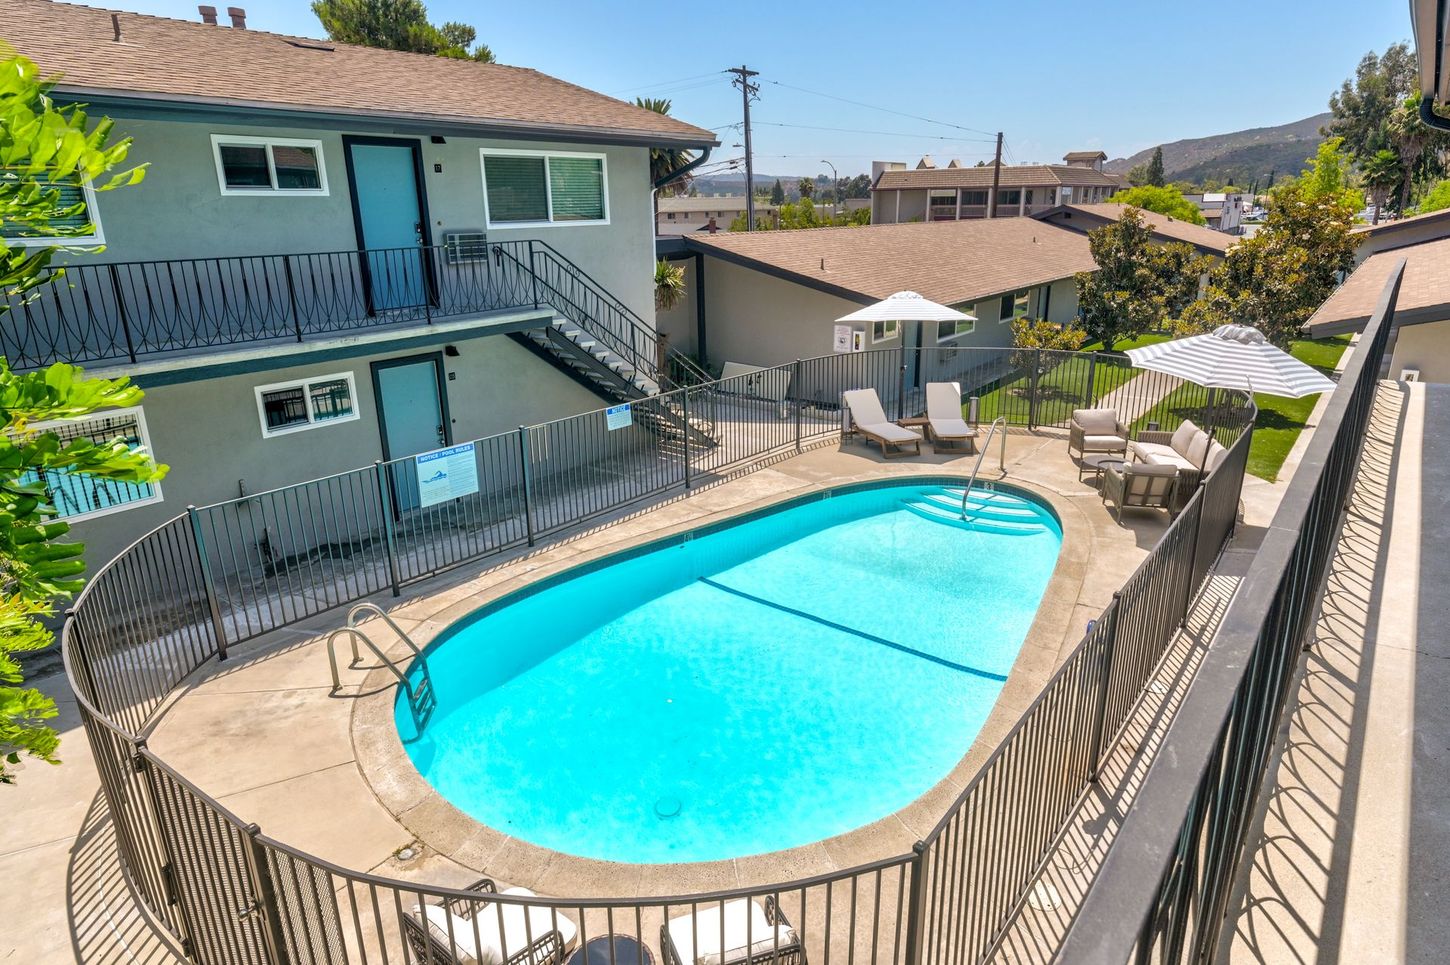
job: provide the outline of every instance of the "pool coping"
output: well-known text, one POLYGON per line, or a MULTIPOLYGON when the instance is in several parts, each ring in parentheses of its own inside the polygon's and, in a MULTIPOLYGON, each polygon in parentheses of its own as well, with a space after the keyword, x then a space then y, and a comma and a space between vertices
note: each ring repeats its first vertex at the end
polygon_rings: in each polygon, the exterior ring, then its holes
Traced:
MULTIPOLYGON (((1016 477, 999 485, 1026 492, 1050 509, 1062 529, 1062 546, 1032 622, 994 705, 970 746, 945 777, 905 807, 854 830, 789 849, 715 861, 660 864, 606 861, 555 851, 509 835, 462 812, 444 798, 417 771, 401 743, 394 720, 395 690, 390 672, 379 665, 365 676, 353 706, 350 731, 357 765, 382 807, 424 847, 478 873, 560 897, 654 897, 784 882, 909 853, 913 845, 933 829, 1038 694, 1056 668, 1082 590, 1092 541, 1092 526, 1075 499, 1016 477)), ((434 612, 408 630, 421 649, 428 649, 454 624, 568 573, 678 539, 682 534, 737 524, 796 502, 819 498, 822 492, 885 483, 966 482, 968 473, 945 471, 938 464, 917 467, 883 466, 867 473, 821 481, 595 547, 535 565, 434 612)))

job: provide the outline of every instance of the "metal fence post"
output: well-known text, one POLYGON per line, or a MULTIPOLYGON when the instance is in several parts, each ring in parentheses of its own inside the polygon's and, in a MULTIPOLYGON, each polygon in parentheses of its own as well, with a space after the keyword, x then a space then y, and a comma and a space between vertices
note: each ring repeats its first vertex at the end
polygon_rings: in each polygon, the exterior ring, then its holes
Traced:
POLYGON ((1204 507, 1208 498, 1207 479, 1200 482, 1200 493, 1196 505, 1193 537, 1190 543, 1190 554, 1188 558, 1184 592, 1177 626, 1181 628, 1185 625, 1196 587, 1197 562, 1203 527, 1204 507))
MULTIPOLYGON (((540 305, 538 282, 538 274, 536 264, 534 239, 529 239, 528 244, 529 257, 528 264, 528 270, 530 275, 532 295, 533 308, 537 310, 540 305)), ((530 542, 532 546, 532 539, 530 542)))
POLYGON ((802 418, 803 400, 802 377, 802 361, 798 357, 794 363, 792 381, 795 397, 795 410, 794 414, 795 426, 795 446, 797 453, 802 453, 802 418))
POLYGON ((904 961, 905 965, 919 965, 922 961, 921 949, 922 931, 925 915, 924 900, 925 878, 925 842, 918 840, 913 846, 914 857, 911 862, 911 877, 908 901, 904 961))
POLYGON ((394 509, 391 483, 383 461, 376 459, 374 466, 385 538, 385 551, 391 589, 393 597, 400 597, 400 584, 396 545, 396 536, 394 520, 394 509))
POLYGON ((117 272, 117 267, 114 262, 108 265, 111 284, 126 345, 129 359, 132 363, 136 363, 137 357, 129 324, 128 315, 117 272))
POLYGON ((1103 650, 1100 666, 1100 686, 1098 690, 1091 736, 1091 760, 1089 781, 1097 783, 1099 779, 1107 702, 1122 603, 1120 592, 1114 592, 1111 603, 1100 619, 1105 619, 1109 622, 1104 634, 1103 650))
POLYGON ((528 546, 535 546, 535 532, 533 514, 529 440, 528 429, 522 425, 518 427, 523 501, 528 546))
POLYGON ((255 896, 249 908, 240 912, 239 917, 255 914, 263 916, 264 925, 262 932, 269 956, 269 961, 279 965, 288 961, 285 938, 282 931, 280 909, 277 899, 277 894, 261 843, 257 840, 261 829, 255 822, 242 829, 246 839, 244 843, 244 856, 255 896))
POLYGON ((208 554, 203 537, 200 519, 197 507, 188 504, 187 511, 199 564, 204 588, 217 642, 217 656, 219 661, 227 659, 227 638, 225 624, 222 617, 208 554))
POLYGON ((1089 362, 1086 392, 1086 396, 1085 407, 1095 407, 1097 402, 1095 380, 1096 352, 1089 353, 1089 362))
POLYGON ((684 485, 688 491, 692 486, 690 439, 689 400, 689 387, 680 390, 682 395, 683 447, 684 469, 684 485))
POLYGON ((303 341, 300 313, 298 309, 293 275, 289 256, 283 254, 282 258, 286 283, 288 292, 289 304, 293 319, 295 339, 299 343, 303 341))
POLYGON ((1037 424, 1038 407, 1039 375, 1041 370, 1042 350, 1036 348, 1029 380, 1029 396, 1028 425, 1029 429, 1035 428, 1037 424))
POLYGON ((898 380, 897 419, 899 420, 905 417, 905 397, 906 365, 904 359, 904 348, 902 354, 903 361, 899 364, 898 380))

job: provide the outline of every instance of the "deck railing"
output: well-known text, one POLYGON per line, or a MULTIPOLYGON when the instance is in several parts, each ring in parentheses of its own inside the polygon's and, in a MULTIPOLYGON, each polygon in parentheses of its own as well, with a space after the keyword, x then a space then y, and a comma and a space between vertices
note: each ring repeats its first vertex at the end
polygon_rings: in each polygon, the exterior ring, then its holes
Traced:
POLYGON ((1268 763, 1301 656, 1312 631, 1362 451, 1384 361, 1404 265, 1403 259, 1393 272, 1250 566, 1162 743, 1162 747, 1077 914, 1057 960, 1076 963, 1217 961, 1224 920, 1268 763))
MULTIPOLYGON (((791 925, 811 964, 954 965, 987 957, 1071 806, 1085 792, 1234 526, 1254 411, 1247 399, 1213 400, 1202 390, 1116 372, 1100 377, 1101 358, 944 349, 907 357, 898 351, 850 354, 796 362, 638 402, 632 426, 611 429, 602 411, 476 441, 479 492, 474 498, 421 507, 410 460, 397 460, 187 512, 143 537, 98 572, 68 612, 62 650, 115 827, 122 867, 150 921, 200 963, 446 961, 479 944, 477 930, 509 905, 535 905, 553 926, 566 919, 581 937, 626 933, 673 962, 662 930, 669 919, 690 913, 718 922, 730 900, 754 900, 791 925), (1107 393, 1132 412, 1210 423, 1230 451, 983 767, 914 849, 829 874, 705 894, 632 899, 496 896, 393 879, 337 866, 272 838, 195 786, 145 745, 171 695, 189 673, 243 641, 366 596, 417 582, 442 569, 544 539, 633 503, 769 464, 772 459, 840 438, 839 391, 869 385, 900 412, 917 412, 916 382, 955 376, 989 413, 1018 426, 1049 424, 1068 399, 1090 406, 1107 393), (431 943, 409 944, 413 908, 444 901, 463 914, 431 943), (703 445, 678 427, 702 407, 711 409, 719 444, 703 445)), ((546 943, 518 961, 554 963, 546 943)), ((775 944, 779 965, 800 961, 775 944)))

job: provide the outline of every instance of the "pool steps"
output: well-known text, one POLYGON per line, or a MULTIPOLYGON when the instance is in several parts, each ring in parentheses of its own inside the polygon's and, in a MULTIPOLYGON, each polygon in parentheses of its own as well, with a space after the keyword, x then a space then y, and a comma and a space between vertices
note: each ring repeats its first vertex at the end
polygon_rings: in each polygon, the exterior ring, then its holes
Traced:
POLYGON ((901 499, 903 507, 918 516, 972 531, 1009 535, 1034 535, 1051 531, 1051 527, 1040 510, 1029 500, 1006 493, 975 489, 967 500, 967 519, 962 518, 962 488, 944 487, 901 499))

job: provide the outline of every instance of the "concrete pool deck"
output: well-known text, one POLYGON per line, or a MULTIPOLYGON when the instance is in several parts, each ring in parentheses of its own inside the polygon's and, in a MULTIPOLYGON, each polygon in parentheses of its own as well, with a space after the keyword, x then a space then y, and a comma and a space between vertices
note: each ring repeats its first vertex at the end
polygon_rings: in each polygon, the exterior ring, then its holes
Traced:
MULTIPOLYGON (((661 873, 640 866, 542 861, 521 842, 466 838, 479 825, 439 804, 418 804, 396 816, 411 764, 393 774, 365 773, 382 732, 361 740, 354 717, 365 704, 355 694, 373 688, 362 671, 344 672, 345 696, 331 698, 324 632, 342 621, 346 611, 336 611, 233 648, 227 662, 211 662, 191 677, 150 742, 159 755, 245 820, 257 822, 268 835, 351 869, 441 885, 463 885, 486 873, 505 884, 526 884, 543 894, 582 896, 681 893, 754 881, 792 879, 847 862, 851 854, 824 845, 661 873), (410 861, 395 857, 406 846, 419 851, 410 861)), ((1050 431, 1008 434, 1006 479, 1046 496, 1065 521, 1064 566, 1072 583, 1051 587, 995 714, 955 774, 920 801, 916 815, 894 815, 860 842, 882 854, 904 851, 948 805, 960 786, 1023 709, 1168 525, 1166 513, 1131 510, 1117 527, 1089 479, 1079 480, 1062 435, 1050 431)), ((594 524, 545 547, 487 558, 410 589, 400 598, 374 598, 422 640, 458 614, 545 574, 618 549, 831 485, 886 476, 969 473, 971 458, 937 455, 885 462, 858 442, 815 450, 685 495, 677 494, 594 524)), ((0 832, 0 864, 10 885, 44 895, 45 911, 0 942, 21 960, 65 960, 67 945, 79 961, 161 960, 166 950, 140 927, 123 886, 86 889, 66 860, 104 838, 105 828, 77 836, 74 827, 97 805, 97 786, 85 739, 71 714, 62 718, 64 768, 27 765, 18 788, 7 789, 20 822, 0 832), (77 816, 57 833, 46 832, 58 810, 77 816)), ((1264 485, 1244 499, 1249 524, 1272 508, 1281 487, 1264 485)), ((70 698, 63 677, 40 682, 48 692, 70 698)), ((984 460, 983 479, 995 478, 996 449, 984 460)), ((384 707, 391 701, 383 690, 370 697, 384 707)))
MULTIPOLYGON (((417 774, 404 752, 393 723, 393 678, 374 659, 343 673, 341 694, 331 697, 325 638, 346 616, 340 610, 234 648, 227 662, 209 664, 194 674, 148 742, 158 755, 230 809, 273 837, 349 868, 456 886, 484 875, 558 896, 628 897, 687 893, 790 880, 905 852, 933 826, 1118 588, 1167 528, 1163 512, 1129 512, 1122 527, 1114 525, 1090 479, 1081 481, 1057 434, 1010 433, 1007 480, 1045 496, 1064 522, 1064 547, 1035 622, 989 720, 952 773, 906 809, 863 828, 806 847, 725 861, 675 865, 636 865, 583 859, 543 849, 480 824, 445 801, 417 774), (407 846, 418 855, 404 862, 394 856, 407 846)), ((588 560, 826 487, 869 479, 969 473, 973 459, 956 454, 884 462, 859 442, 816 450, 588 528, 553 545, 460 568, 394 598, 373 598, 421 647, 452 622, 514 589, 588 560)), ((373 636, 392 658, 406 655, 405 644, 379 626, 373 636)))

